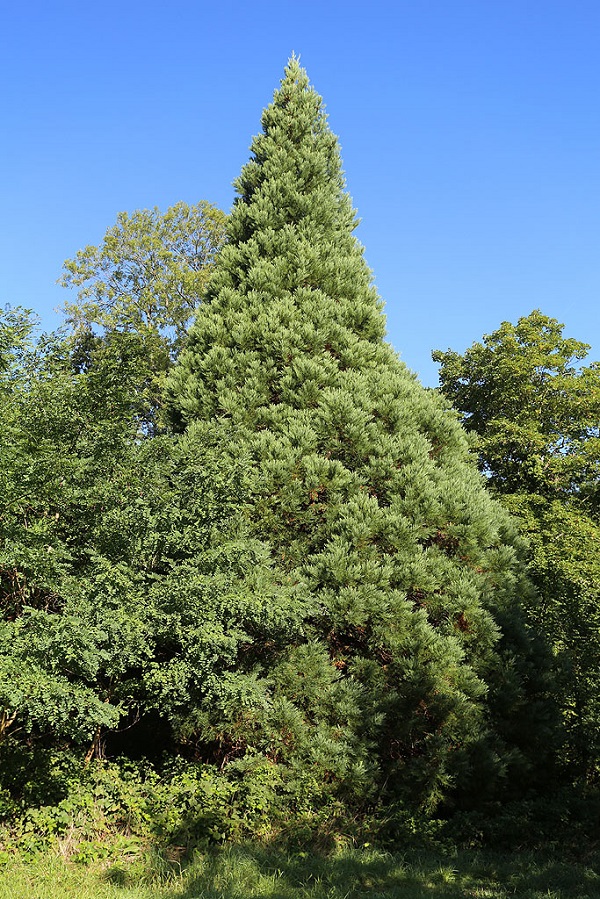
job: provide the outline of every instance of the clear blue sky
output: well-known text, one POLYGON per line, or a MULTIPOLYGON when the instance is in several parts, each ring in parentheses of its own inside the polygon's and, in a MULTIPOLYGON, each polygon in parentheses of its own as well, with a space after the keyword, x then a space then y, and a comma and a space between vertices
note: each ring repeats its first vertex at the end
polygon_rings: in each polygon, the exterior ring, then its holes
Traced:
POLYGON ((0 42, 3 210, 0 228, 0 302, 30 306, 50 328, 60 320, 52 312, 65 298, 56 283, 63 261, 85 245, 98 242, 119 211, 207 199, 229 210, 233 197, 231 183, 248 157, 248 146, 291 52, 295 50, 326 103, 332 128, 340 138, 348 185, 362 221, 358 234, 386 305, 389 339, 426 384, 438 383, 430 349, 450 347, 461 350, 506 319, 513 321, 537 307, 566 323, 566 333, 593 344, 591 359, 600 357, 600 3, 596 0, 431 0, 306 1, 104 0, 100 3, 31 0, 28 4, 4 4, 0 42))

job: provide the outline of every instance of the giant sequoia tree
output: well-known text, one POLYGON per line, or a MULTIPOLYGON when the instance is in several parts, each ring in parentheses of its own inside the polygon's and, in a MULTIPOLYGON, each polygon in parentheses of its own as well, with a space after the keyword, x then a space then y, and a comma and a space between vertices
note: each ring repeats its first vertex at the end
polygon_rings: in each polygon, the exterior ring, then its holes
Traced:
POLYGON ((262 674, 253 697, 244 697, 243 714, 247 729, 234 720, 238 754, 260 750, 275 761, 312 773, 336 795, 364 800, 376 797, 432 805, 460 779, 461 792, 496 788, 508 771, 527 770, 540 737, 530 640, 517 622, 515 607, 528 585, 523 573, 518 542, 509 518, 488 496, 471 461, 463 431, 438 397, 424 390, 385 341, 382 308, 354 231, 357 220, 344 184, 337 140, 328 128, 322 102, 293 58, 252 143, 252 155, 236 183, 238 196, 228 225, 228 238, 170 385, 174 415, 180 425, 199 420, 226 420, 238 445, 254 459, 256 478, 247 513, 258 537, 269 542, 275 559, 302 588, 301 628, 295 620, 285 652, 264 652, 262 674))

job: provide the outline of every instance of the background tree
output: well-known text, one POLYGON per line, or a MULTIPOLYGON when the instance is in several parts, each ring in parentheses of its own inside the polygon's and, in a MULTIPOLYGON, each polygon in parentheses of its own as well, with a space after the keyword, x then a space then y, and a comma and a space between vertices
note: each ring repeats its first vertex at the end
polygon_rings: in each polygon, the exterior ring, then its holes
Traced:
POLYGON ((68 320, 75 328, 135 331, 142 334, 149 330, 158 331, 174 352, 184 339, 200 297, 206 287, 216 255, 223 244, 226 216, 222 211, 205 201, 192 206, 181 201, 162 214, 157 208, 118 214, 116 225, 107 231, 100 246, 88 246, 72 259, 65 262, 61 285, 78 289, 77 301, 65 303, 64 307, 68 320))
POLYGON ((342 802, 347 808, 375 801, 432 807, 451 794, 490 796, 508 777, 534 779, 533 757, 543 758, 547 734, 539 728, 542 698, 532 685, 537 674, 527 636, 519 624, 515 605, 529 589, 519 558, 520 545, 507 514, 490 499, 472 466, 464 434, 436 396, 424 391, 384 339, 384 317, 362 249, 353 234, 357 221, 343 181, 337 141, 327 125, 322 101, 294 58, 270 106, 262 114, 262 133, 252 141, 252 156, 236 183, 238 195, 228 225, 228 238, 170 383, 176 422, 229 422, 235 445, 251 457, 258 475, 247 508, 255 535, 269 543, 292 583, 304 584, 301 631, 291 630, 287 655, 265 659, 266 687, 248 698, 246 736, 229 732, 242 758, 250 744, 284 764, 285 778, 305 778, 305 803, 342 802), (259 744, 248 722, 263 722, 259 744))
POLYGON ((77 289, 77 299, 64 304, 67 321, 78 338, 82 360, 100 337, 115 330, 133 334, 144 342, 146 365, 137 389, 146 396, 145 427, 149 432, 159 426, 162 385, 166 373, 184 344, 189 324, 210 277, 216 255, 223 244, 226 215, 205 201, 192 206, 181 202, 161 213, 157 208, 118 214, 116 225, 108 230, 99 246, 88 246, 64 263, 63 286, 77 289))
POLYGON ((564 325, 536 310, 513 325, 508 322, 463 353, 434 351, 433 358, 440 363, 440 389, 462 415, 465 427, 475 435, 480 468, 509 510, 517 515, 531 546, 531 573, 539 590, 539 600, 529 608, 530 615, 543 626, 562 664, 561 694, 569 736, 565 757, 576 773, 596 779, 600 757, 600 369, 597 363, 582 366, 590 346, 562 335, 564 325))

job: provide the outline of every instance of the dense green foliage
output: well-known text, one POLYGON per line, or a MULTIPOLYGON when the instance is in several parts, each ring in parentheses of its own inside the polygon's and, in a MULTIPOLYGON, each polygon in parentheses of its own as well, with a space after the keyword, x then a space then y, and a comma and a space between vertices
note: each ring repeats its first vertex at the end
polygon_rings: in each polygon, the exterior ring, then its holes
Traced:
POLYGON ((562 324, 535 311, 514 325, 505 322, 481 343, 474 343, 464 354, 435 352, 433 358, 440 362, 441 390, 462 414, 465 427, 476 436, 480 468, 487 474, 491 488, 518 519, 531 547, 530 571, 540 595, 528 608, 531 617, 543 629, 556 651, 562 674, 559 691, 569 738, 563 756, 575 775, 595 780, 600 772, 600 369, 597 363, 581 366, 589 347, 585 344, 562 336, 562 324))
MULTIPOLYGON (((460 785, 461 802, 475 794, 492 796, 504 779, 526 776, 533 781, 532 750, 542 758, 544 737, 533 678, 532 645, 519 623, 517 607, 529 589, 519 558, 520 546, 508 516, 489 498, 471 464, 465 436, 434 394, 424 391, 385 341, 381 306, 354 232, 357 221, 343 182, 337 140, 328 128, 321 100, 293 59, 252 144, 252 156, 236 183, 238 196, 228 223, 228 238, 170 384, 176 420, 186 422, 219 420, 230 422, 235 441, 253 458, 257 476, 248 514, 257 533, 292 579, 307 586, 301 634, 290 633, 287 667, 270 675, 284 689, 290 718, 279 726, 282 758, 299 758, 352 807, 371 801, 433 807, 460 785)), ((258 705, 271 701, 272 685, 258 705)))
MULTIPOLYGON (((283 614, 292 591, 275 579, 265 550, 246 534, 238 510, 243 503, 248 476, 243 456, 230 457, 216 428, 197 426, 181 438, 138 439, 135 385, 146 361, 136 336, 114 332, 102 340, 83 371, 76 366, 78 344, 70 339, 27 345, 28 319, 13 312, 3 332, 5 365, 0 393, 4 430, 0 469, 4 483, 0 555, 3 619, 0 629, 2 737, 22 741, 23 752, 65 740, 89 747, 90 754, 101 755, 105 733, 129 726, 153 712, 181 742, 201 713, 199 707, 231 704, 239 693, 238 679, 255 665, 252 641, 284 641, 294 614, 283 614)), ((150 744, 146 751, 153 754, 162 747, 150 744)))
MULTIPOLYGON (((585 348, 562 339, 553 321, 533 317, 477 354, 479 392, 467 408, 470 384, 457 354, 440 354, 445 385, 481 438, 480 475, 466 434, 440 394, 423 389, 386 342, 382 307, 354 232, 357 220, 344 184, 337 141, 328 127, 322 101, 292 58, 236 185, 238 194, 229 220, 208 204, 120 216, 100 247, 88 247, 66 265, 65 284, 82 288, 62 333, 38 336, 30 313, 8 309, 0 319, 0 611, 0 813, 7 823, 5 845, 33 850, 70 834, 85 862, 141 843, 189 848, 230 839, 284 838, 295 845, 376 838, 391 844, 447 839, 447 820, 464 843, 503 839, 508 830, 529 842, 532 819, 552 837, 559 799, 548 804, 543 793, 593 769, 597 758, 597 555, 581 561, 581 535, 593 546, 598 526, 598 369, 572 369, 585 348), (541 604, 526 571, 527 546, 512 517, 485 487, 501 492, 531 538, 541 604), (565 746, 556 709, 558 691, 569 734, 565 746), (564 662, 556 681, 549 645, 564 662), (558 521, 570 531, 557 550, 558 521)), ((566 822, 577 816, 579 797, 569 796, 560 813, 566 822)))

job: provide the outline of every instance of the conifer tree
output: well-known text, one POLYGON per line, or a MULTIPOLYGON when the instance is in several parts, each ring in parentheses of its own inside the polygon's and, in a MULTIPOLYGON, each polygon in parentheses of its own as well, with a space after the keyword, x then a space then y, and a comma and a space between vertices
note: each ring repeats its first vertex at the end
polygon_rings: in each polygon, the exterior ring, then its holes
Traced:
POLYGON ((386 342, 382 306, 354 231, 358 223, 344 182, 337 140, 328 127, 322 101, 293 57, 251 147, 252 156, 236 182, 237 197, 228 224, 228 238, 169 386, 174 417, 181 427, 195 420, 226 419, 238 443, 254 460, 256 480, 248 514, 258 536, 267 541, 292 582, 303 584, 303 629, 295 628, 286 652, 275 658, 265 651, 262 709, 269 708, 270 736, 261 744, 268 755, 300 771, 310 770, 339 797, 433 806, 456 785, 476 791, 521 766, 531 774, 527 754, 539 750, 535 697, 526 695, 530 656, 514 654, 518 640, 527 653, 532 649, 514 614, 515 602, 529 587, 523 573, 518 540, 508 516, 487 496, 458 423, 440 398, 422 387, 386 342))

